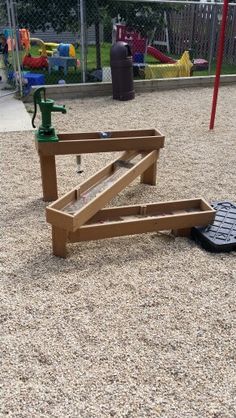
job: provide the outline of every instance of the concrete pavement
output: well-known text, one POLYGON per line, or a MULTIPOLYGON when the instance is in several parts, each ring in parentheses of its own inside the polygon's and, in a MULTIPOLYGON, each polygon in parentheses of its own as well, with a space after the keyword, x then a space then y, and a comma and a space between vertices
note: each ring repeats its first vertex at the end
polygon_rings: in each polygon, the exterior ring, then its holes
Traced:
POLYGON ((31 123, 31 118, 24 105, 21 101, 16 99, 13 94, 9 94, 11 90, 6 90, 5 88, 7 84, 4 72, 0 68, 0 76, 2 77, 2 81, 0 81, 0 132, 23 131, 29 131, 33 130, 31 123))

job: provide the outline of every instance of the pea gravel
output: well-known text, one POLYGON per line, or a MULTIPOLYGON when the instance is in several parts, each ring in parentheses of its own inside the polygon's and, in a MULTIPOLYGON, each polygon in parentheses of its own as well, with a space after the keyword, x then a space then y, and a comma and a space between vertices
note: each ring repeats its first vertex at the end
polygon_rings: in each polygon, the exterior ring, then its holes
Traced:
MULTIPOLYGON (((34 147, 33 132, 0 134, 1 167, 1 250, 0 254, 1 310, 1 417, 34 418, 64 417, 99 418, 115 417, 136 418, 236 418, 235 395, 235 297, 236 263, 235 253, 223 254, 209 254, 187 238, 174 238, 168 233, 149 234, 69 245, 69 258, 65 260, 51 256, 51 230, 45 219, 45 204, 41 199, 42 195, 38 157, 34 147)), ((138 95, 134 101, 118 102, 108 98, 94 98, 64 102, 68 111, 67 115, 53 114, 53 120, 57 130, 63 132, 157 127, 166 137, 165 149, 161 151, 158 172, 158 183, 156 187, 141 185, 137 180, 110 203, 118 205, 142 203, 204 196, 208 201, 226 199, 235 201, 236 109, 236 86, 221 87, 215 129, 213 133, 208 130, 212 93, 211 89, 167 91, 138 95)), ((61 195, 114 159, 114 154, 84 155, 82 162, 84 174, 77 176, 75 156, 58 157, 59 191, 61 195)))

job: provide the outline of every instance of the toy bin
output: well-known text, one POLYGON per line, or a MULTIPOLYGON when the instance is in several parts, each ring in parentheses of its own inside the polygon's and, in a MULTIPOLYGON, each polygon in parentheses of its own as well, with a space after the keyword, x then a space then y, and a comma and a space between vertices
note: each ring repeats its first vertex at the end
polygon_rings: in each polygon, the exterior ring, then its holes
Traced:
POLYGON ((45 85, 45 76, 43 74, 33 73, 28 72, 28 73, 24 75, 24 78, 27 79, 28 83, 27 82, 28 86, 29 87, 37 85, 45 85))

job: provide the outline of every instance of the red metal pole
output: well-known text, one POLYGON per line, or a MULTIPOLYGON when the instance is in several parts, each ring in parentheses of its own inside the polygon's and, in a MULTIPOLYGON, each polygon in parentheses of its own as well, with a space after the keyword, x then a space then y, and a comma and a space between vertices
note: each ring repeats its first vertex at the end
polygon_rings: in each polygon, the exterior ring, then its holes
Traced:
POLYGON ((220 79, 221 70, 223 58, 224 49, 225 37, 225 32, 227 19, 228 11, 228 6, 229 0, 224 0, 223 10, 222 14, 222 18, 219 43, 217 58, 216 74, 215 78, 214 89, 212 102, 212 106, 210 124, 209 129, 213 129, 214 128, 214 124, 216 111, 217 102, 220 79))

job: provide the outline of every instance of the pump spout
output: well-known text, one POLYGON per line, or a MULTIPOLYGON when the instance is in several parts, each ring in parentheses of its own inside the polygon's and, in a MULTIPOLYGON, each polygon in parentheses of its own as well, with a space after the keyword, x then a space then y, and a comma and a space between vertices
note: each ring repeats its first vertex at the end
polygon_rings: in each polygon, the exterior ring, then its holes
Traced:
POLYGON ((65 106, 66 105, 59 106, 61 105, 53 105, 52 108, 52 112, 60 112, 64 114, 67 113, 65 106))

